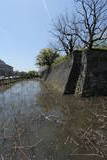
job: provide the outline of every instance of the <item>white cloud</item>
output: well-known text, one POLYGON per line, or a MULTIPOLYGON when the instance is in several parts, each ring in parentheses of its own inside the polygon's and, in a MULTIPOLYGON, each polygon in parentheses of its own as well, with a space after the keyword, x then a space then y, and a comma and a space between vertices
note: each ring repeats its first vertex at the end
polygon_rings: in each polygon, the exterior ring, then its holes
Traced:
POLYGON ((43 5, 46 12, 50 20, 51 19, 52 19, 50 14, 46 0, 42 0, 43 5))

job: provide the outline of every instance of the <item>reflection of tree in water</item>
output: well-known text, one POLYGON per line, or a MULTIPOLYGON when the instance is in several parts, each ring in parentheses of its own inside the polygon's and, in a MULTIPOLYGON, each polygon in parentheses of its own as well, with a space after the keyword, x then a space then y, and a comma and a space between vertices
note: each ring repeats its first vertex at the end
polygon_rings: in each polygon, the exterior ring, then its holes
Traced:
MULTIPOLYGON (((24 96, 23 99, 21 108, 16 106, 12 106, 11 111, 14 116, 9 119, 0 122, 0 160, 51 160, 100 160, 107 159, 106 155, 107 153, 107 137, 106 139, 107 131, 107 102, 106 98, 95 98, 85 99, 77 98, 69 96, 62 96, 57 93, 53 93, 47 89, 42 91, 37 97, 38 100, 36 101, 35 105, 30 105, 31 109, 33 107, 32 113, 30 109, 28 114, 24 113, 22 114, 21 110, 23 105, 27 105, 27 102, 23 102, 27 99, 24 96)), ((21 95, 22 98, 23 89, 20 94, 18 89, 17 94, 19 100, 21 95)), ((5 104, 5 97, 2 102, 5 104)), ((26 94, 30 91, 25 89, 26 90, 26 94)))
POLYGON ((34 159, 35 155, 35 152, 33 152, 39 145, 43 140, 38 138, 35 133, 36 131, 37 133, 37 124, 33 122, 33 121, 37 122, 36 121, 38 117, 34 118, 33 115, 31 119, 31 117, 27 117, 27 119, 22 116, 18 115, 17 116, 19 117, 17 117, 12 120, 4 122, 3 126, 0 131, 1 149, 0 148, 1 155, 1 159, 5 159, 10 160, 10 159, 14 160, 25 159, 34 159))
MULTIPOLYGON (((43 115, 40 115, 32 114, 26 118, 25 115, 20 115, 18 112, 17 116, 13 120, 9 120, 3 123, 0 132, 0 154, 1 158, 0 160, 4 159, 9 160, 20 160, 18 159, 25 160, 42 160, 46 159, 49 160, 53 159, 57 160, 57 156, 55 148, 56 146, 55 147, 54 136, 52 139, 51 135, 52 137, 51 132, 48 136, 49 131, 45 129, 50 125, 43 115), (44 133, 44 137, 43 135, 44 133)), ((54 134, 54 127, 52 127, 51 130, 54 134)))

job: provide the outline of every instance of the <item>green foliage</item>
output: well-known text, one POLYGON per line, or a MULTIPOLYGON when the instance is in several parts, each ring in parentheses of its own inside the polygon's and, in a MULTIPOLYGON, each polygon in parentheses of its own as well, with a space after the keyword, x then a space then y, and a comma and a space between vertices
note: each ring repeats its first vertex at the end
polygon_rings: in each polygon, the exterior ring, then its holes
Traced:
POLYGON ((27 73, 23 71, 21 72, 19 72, 18 75, 19 76, 23 78, 27 76, 26 75, 27 73))
POLYGON ((33 78, 38 77, 38 72, 34 71, 30 71, 26 74, 27 78, 33 78))
POLYGON ((47 66, 51 66, 54 62, 57 57, 59 57, 59 53, 50 48, 46 48, 42 49, 37 57, 36 61, 38 62, 36 64, 40 66, 45 66, 46 65, 47 66))
POLYGON ((39 75, 37 71, 33 71, 25 72, 18 72, 18 71, 14 74, 17 76, 19 76, 24 79, 27 79, 39 77, 39 75))
POLYGON ((70 59, 72 57, 70 56, 60 56, 55 60, 54 65, 61 63, 70 59))
POLYGON ((94 48, 91 50, 100 51, 107 51, 107 47, 102 47, 98 48, 94 48))

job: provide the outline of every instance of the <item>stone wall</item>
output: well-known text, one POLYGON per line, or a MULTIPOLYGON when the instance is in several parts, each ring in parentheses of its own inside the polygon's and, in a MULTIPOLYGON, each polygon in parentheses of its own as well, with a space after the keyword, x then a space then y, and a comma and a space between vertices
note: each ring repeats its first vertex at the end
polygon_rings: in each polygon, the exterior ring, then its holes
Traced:
POLYGON ((95 49, 90 51, 85 50, 82 54, 77 52, 77 51, 74 52, 72 58, 68 61, 64 62, 53 67, 49 70, 45 70, 42 75, 42 76, 47 84, 50 84, 50 88, 51 86, 53 87, 62 93, 67 94, 74 94, 77 96, 107 96, 107 50, 99 50, 95 49))
POLYGON ((84 51, 82 55, 81 64, 81 69, 77 84, 75 93, 76 95, 87 96, 107 96, 107 50, 92 50, 90 51, 84 51))
POLYGON ((58 90, 60 92, 66 94, 72 94, 70 93, 74 94, 76 86, 77 80, 78 79, 80 70, 79 71, 80 65, 80 59, 81 55, 80 53, 78 54, 79 53, 74 53, 72 57, 69 60, 62 63, 58 64, 54 66, 50 69, 48 69, 42 72, 42 77, 49 86, 54 88, 58 90))
POLYGON ((65 87, 67 83, 69 76, 72 66, 72 60, 69 60, 69 61, 59 64, 58 64, 55 66, 54 66, 50 69, 45 70, 42 74, 42 78, 44 79, 46 84, 48 84, 49 87, 51 87, 56 90, 60 92, 60 93, 64 93, 65 89, 65 87))

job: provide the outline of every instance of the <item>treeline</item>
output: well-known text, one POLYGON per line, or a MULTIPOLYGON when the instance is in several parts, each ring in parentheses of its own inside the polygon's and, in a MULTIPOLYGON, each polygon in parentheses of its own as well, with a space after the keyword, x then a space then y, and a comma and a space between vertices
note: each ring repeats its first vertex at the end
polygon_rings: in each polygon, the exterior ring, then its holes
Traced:
POLYGON ((66 57, 62 56, 61 57, 62 53, 67 56, 71 56, 74 50, 82 50, 87 49, 92 50, 90 49, 96 48, 107 47, 107 0, 74 0, 76 8, 76 12, 74 15, 71 11, 72 16, 69 14, 65 13, 59 16, 55 22, 53 22, 51 34, 54 38, 54 42, 50 42, 50 44, 51 44, 49 48, 42 49, 38 55, 36 60, 36 64, 40 66, 51 66, 56 60, 57 58, 57 62, 63 59, 66 59, 66 57))
POLYGON ((22 72, 16 71, 15 73, 14 71, 14 76, 26 79, 38 78, 39 77, 39 73, 36 71, 22 72))

